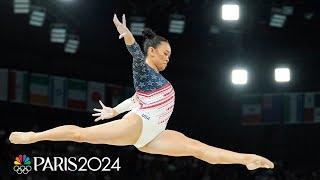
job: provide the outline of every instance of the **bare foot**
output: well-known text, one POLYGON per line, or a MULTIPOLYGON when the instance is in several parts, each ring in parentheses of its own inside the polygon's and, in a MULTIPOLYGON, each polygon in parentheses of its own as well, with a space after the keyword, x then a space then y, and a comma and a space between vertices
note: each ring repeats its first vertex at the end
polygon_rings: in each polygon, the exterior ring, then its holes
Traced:
POLYGON ((35 133, 33 132, 12 132, 9 137, 9 141, 14 144, 30 144, 36 142, 33 137, 34 137, 35 133))
POLYGON ((248 170, 254 170, 258 168, 267 168, 272 169, 274 168, 274 164, 269 160, 263 157, 253 154, 246 154, 245 160, 245 164, 248 170))

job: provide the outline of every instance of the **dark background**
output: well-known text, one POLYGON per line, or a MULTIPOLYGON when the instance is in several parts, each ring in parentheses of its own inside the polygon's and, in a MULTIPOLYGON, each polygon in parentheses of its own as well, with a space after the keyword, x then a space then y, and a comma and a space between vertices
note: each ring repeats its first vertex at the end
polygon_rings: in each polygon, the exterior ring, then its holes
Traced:
MULTIPOLYGON (((210 165, 190 157, 178 158, 159 156, 151 156, 152 160, 140 159, 144 154, 132 147, 116 147, 104 145, 77 144, 70 142, 41 142, 31 145, 12 145, 7 142, 10 131, 41 131, 61 125, 72 124, 84 127, 94 125, 91 113, 57 109, 5 102, 0 102, 1 155, 0 164, 0 176, 6 179, 27 177, 17 177, 11 169, 11 165, 15 156, 20 153, 48 156, 67 156, 75 153, 80 156, 120 156, 123 169, 118 173, 103 174, 95 173, 48 173, 32 174, 28 177, 49 178, 102 179, 108 176, 114 179, 203 179, 208 173, 211 179, 253 179, 260 174, 276 179, 319 179, 320 141, 319 124, 309 124, 245 126, 241 125, 241 109, 238 99, 242 94, 259 93, 299 92, 319 91, 320 85, 318 78, 320 29, 320 2, 316 0, 241 0, 241 17, 239 22, 232 24, 223 23, 220 19, 219 10, 222 1, 210 0, 168 0, 136 1, 76 0, 69 2, 54 0, 31 0, 32 4, 47 7, 47 18, 43 27, 33 27, 28 24, 29 16, 24 14, 13 14, 13 0, 0 0, 0 30, 1 54, 0 67, 62 76, 90 81, 98 81, 132 87, 131 56, 127 51, 122 40, 118 40, 118 34, 112 22, 113 13, 117 13, 118 17, 124 13, 129 17, 133 15, 146 16, 146 26, 151 28, 157 33, 169 39, 172 49, 172 55, 168 68, 162 73, 174 86, 176 93, 176 102, 175 109, 167 128, 182 132, 188 136, 214 146, 236 151, 262 155, 274 161, 277 165, 273 171, 261 170, 250 172, 240 165, 210 165), (80 36, 80 47, 77 54, 71 55, 63 52, 63 46, 50 43, 49 34, 50 23, 61 22, 68 24, 69 30, 80 36), (294 15, 289 16, 284 28, 273 28, 269 26, 271 8, 284 5, 294 5, 294 15), (168 34, 168 21, 170 13, 179 12, 186 16, 186 28, 183 34, 168 34), (241 65, 249 69, 249 84, 243 87, 234 87, 230 81, 231 68, 241 65), (284 63, 291 68, 291 83, 277 85, 273 79, 273 68, 284 63), (213 23, 221 29, 220 34, 212 34, 209 30, 213 23), (314 16, 309 21, 303 17, 306 12, 313 12, 314 16), (174 171, 168 170, 169 164, 179 167, 174 171), (70 151, 67 147, 74 147, 76 151, 70 151)), ((135 39, 141 44, 141 37, 135 39)))

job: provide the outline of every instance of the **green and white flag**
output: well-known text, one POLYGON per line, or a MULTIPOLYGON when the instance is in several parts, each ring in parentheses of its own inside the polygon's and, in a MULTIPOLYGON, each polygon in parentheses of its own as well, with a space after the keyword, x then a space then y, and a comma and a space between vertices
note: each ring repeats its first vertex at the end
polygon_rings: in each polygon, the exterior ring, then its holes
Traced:
POLYGON ((49 103, 49 76, 44 74, 42 74, 32 73, 30 76, 30 93, 29 100, 30 104, 41 105, 48 105, 49 103))
POLYGON ((82 80, 72 79, 68 79, 68 83, 67 84, 68 88, 67 103, 67 107, 73 109, 85 110, 86 109, 87 93, 87 82, 82 80))

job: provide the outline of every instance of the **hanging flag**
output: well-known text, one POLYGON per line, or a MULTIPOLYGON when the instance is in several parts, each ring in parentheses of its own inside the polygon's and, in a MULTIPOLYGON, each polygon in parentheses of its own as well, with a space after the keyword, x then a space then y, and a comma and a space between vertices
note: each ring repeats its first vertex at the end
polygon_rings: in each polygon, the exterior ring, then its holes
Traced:
POLYGON ((87 82, 82 80, 72 79, 68 79, 68 83, 67 84, 68 88, 67 107, 73 109, 85 110, 86 109, 87 91, 87 82))
POLYGON ((54 76, 50 76, 50 89, 49 87, 50 95, 50 102, 51 106, 58 108, 65 108, 66 106, 66 78, 64 77, 54 76))
POLYGON ((307 122, 313 122, 314 120, 314 116, 315 110, 314 112, 315 106, 314 100, 315 96, 315 93, 305 93, 304 98, 304 121, 307 122))
POLYGON ((304 104, 303 102, 304 98, 303 94, 297 93, 292 93, 284 95, 284 123, 301 123, 303 120, 304 104))
POLYGON ((273 94, 267 94, 263 96, 263 102, 262 106, 263 112, 263 123, 272 124, 281 122, 284 116, 283 115, 284 105, 283 101, 284 103, 283 95, 273 94))
POLYGON ((29 81, 28 72, 24 71, 20 71, 12 70, 13 71, 9 71, 9 100, 12 102, 22 103, 26 103, 28 102, 29 88, 29 81))
POLYGON ((88 88, 87 93, 88 91, 87 98, 87 110, 89 111, 93 111, 93 108, 101 108, 101 104, 100 106, 99 101, 100 99, 104 104, 105 102, 105 84, 103 83, 95 82, 92 81, 88 82, 88 88))
POLYGON ((261 107, 261 96, 259 95, 252 95, 248 96, 244 96, 241 98, 242 110, 242 124, 260 124, 262 120, 261 107))
POLYGON ((7 101, 8 95, 8 69, 0 69, 0 100, 3 101, 7 101))
POLYGON ((44 74, 42 74, 32 73, 30 76, 30 93, 29 100, 30 104, 41 105, 49 105, 49 76, 44 74))

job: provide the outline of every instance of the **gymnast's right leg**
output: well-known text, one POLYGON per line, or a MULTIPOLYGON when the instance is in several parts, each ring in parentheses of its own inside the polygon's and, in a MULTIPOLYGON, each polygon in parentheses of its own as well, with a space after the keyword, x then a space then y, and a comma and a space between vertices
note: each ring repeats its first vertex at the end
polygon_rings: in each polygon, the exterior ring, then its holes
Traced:
POLYGON ((84 128, 72 125, 67 125, 58 127, 41 132, 15 132, 11 133, 9 139, 11 143, 16 144, 29 144, 34 143, 40 141, 65 141, 84 142, 94 144, 103 144, 123 146, 127 145, 131 145, 135 143, 139 137, 142 129, 142 119, 137 115, 133 113, 130 113, 123 118, 124 119, 117 120, 102 124, 84 128))

